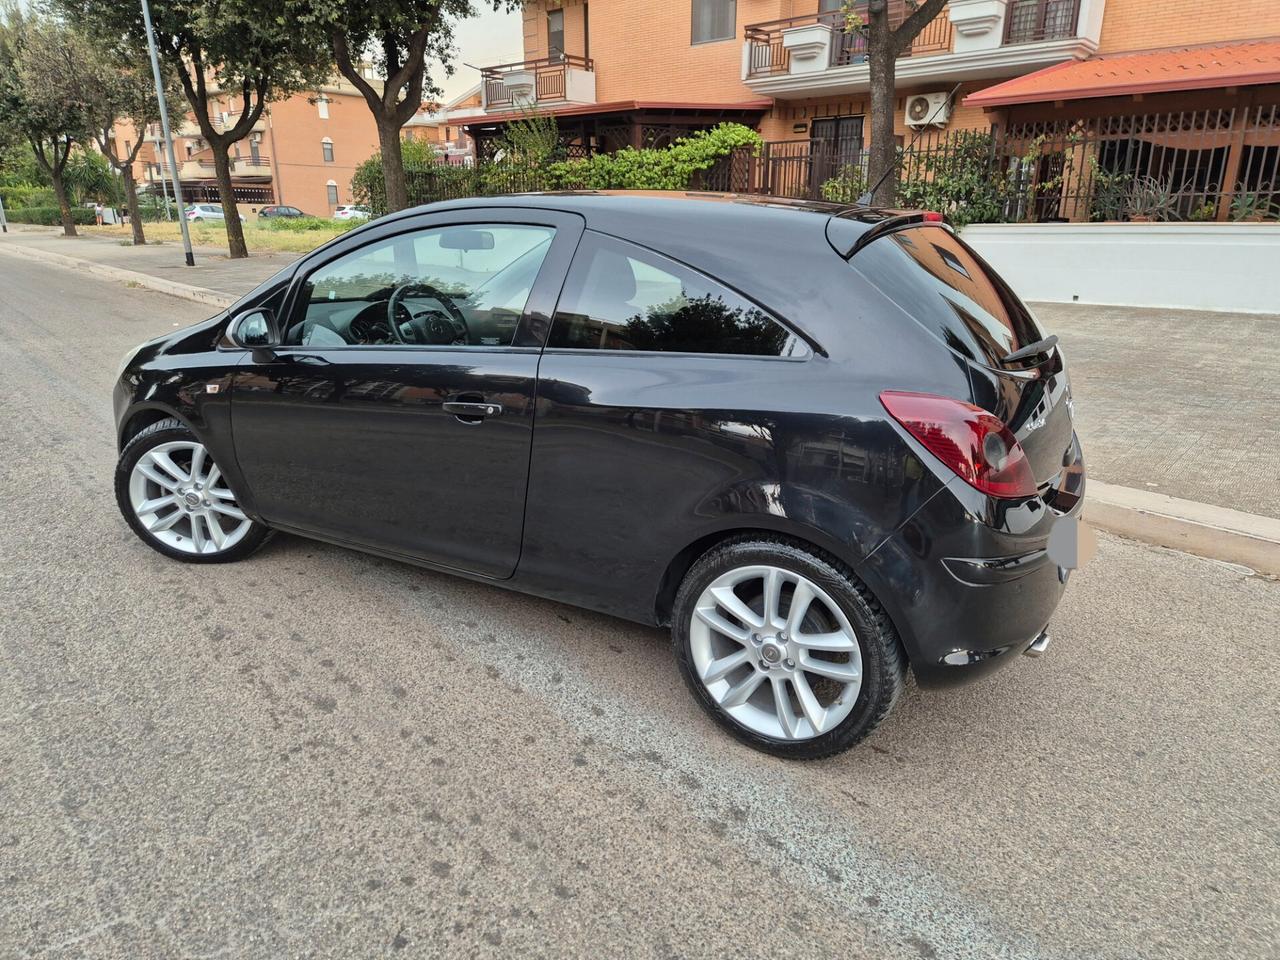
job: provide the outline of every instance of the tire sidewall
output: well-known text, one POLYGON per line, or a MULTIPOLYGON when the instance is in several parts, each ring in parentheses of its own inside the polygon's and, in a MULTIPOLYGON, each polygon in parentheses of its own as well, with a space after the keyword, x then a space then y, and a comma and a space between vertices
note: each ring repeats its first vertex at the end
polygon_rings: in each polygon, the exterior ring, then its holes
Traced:
POLYGON ((212 554, 194 554, 176 549, 154 537, 141 523, 133 508, 129 489, 132 473, 139 459, 150 450, 164 443, 179 441, 204 442, 178 420, 169 419, 155 424, 141 431, 127 443, 118 460, 114 480, 117 504, 125 520, 142 541, 157 552, 172 559, 192 563, 212 563, 231 562, 247 556, 259 548, 269 535, 270 529, 253 520, 250 529, 240 541, 228 550, 212 554))
POLYGON ((833 564, 785 541, 755 539, 727 543, 714 549, 693 565, 682 583, 672 611, 672 639, 679 668, 694 695, 717 722, 739 741, 773 754, 795 759, 812 759, 843 751, 865 737, 883 718, 897 696, 903 680, 903 663, 896 636, 860 591, 852 576, 833 564), (853 627, 859 643, 863 668, 862 683, 852 711, 839 725, 824 734, 805 740, 784 740, 759 734, 740 724, 717 704, 698 676, 692 658, 690 633, 691 619, 698 598, 713 580, 735 568, 754 565, 773 565, 803 575, 818 585, 836 602, 853 627))

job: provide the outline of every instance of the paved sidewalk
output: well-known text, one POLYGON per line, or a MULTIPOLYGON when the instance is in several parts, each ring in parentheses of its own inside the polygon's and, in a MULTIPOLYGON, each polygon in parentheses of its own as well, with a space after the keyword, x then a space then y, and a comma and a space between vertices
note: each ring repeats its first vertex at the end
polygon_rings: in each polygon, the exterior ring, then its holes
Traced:
POLYGON ((185 265, 182 244, 168 242, 137 247, 106 238, 87 236, 69 238, 62 235, 60 229, 35 228, 11 224, 9 233, 0 235, 0 243, 24 249, 84 259, 100 265, 133 271, 163 280, 204 288, 229 297, 238 297, 301 256, 296 253, 270 253, 254 254, 248 259, 230 260, 224 247, 194 247, 195 267, 185 265))
MULTIPOLYGON (((1235 314, 1074 304, 1038 304, 1035 310, 1047 330, 1059 335, 1071 369, 1078 427, 1091 477, 1112 484, 1280 519, 1280 416, 1280 315, 1235 314)), ((0 237, 0 243, 74 257, 155 277, 206 288, 232 298, 243 294, 301 255, 289 253, 264 254, 233 261, 217 248, 198 248, 195 267, 184 266, 181 245, 169 244, 136 248, 97 238, 66 239, 50 231, 25 228, 0 237)), ((193 307, 191 319, 205 314, 193 307)))

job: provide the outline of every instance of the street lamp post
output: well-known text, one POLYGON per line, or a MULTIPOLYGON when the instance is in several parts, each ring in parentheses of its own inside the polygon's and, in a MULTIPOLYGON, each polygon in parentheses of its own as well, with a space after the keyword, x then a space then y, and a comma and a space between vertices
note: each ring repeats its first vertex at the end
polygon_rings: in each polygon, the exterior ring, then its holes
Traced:
POLYGON ((182 197, 181 186, 171 134, 163 83, 149 7, 148 0, 141 0, 141 4, 156 89, 157 101, 175 198, 185 254, 185 261, 188 266, 194 266, 194 259, 187 220, 182 209, 182 197))

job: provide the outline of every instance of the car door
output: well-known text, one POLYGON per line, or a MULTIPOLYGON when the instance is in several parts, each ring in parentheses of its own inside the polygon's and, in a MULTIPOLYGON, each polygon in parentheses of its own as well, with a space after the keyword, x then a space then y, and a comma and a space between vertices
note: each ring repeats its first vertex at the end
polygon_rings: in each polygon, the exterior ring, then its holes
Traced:
POLYGON ((475 208, 402 220, 355 235, 303 263, 293 281, 281 321, 283 343, 265 363, 247 357, 234 382, 231 409, 236 458, 259 514, 275 526, 496 578, 509 578, 519 560, 539 355, 556 298, 583 225, 578 216, 537 210, 475 208))

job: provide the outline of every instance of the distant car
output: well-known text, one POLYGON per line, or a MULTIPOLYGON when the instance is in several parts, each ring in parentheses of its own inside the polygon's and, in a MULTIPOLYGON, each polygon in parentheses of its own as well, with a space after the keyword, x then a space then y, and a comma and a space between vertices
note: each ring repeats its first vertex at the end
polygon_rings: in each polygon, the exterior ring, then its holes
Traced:
POLYGON ((259 218, 299 218, 309 216, 296 207, 281 205, 271 205, 262 207, 258 213, 259 218))
MULTIPOLYGON (((201 203, 189 206, 186 210, 186 219, 191 222, 199 222, 209 220, 226 220, 221 205, 201 203)), ((243 214, 238 214, 240 221, 244 223, 245 219, 243 214)))
POLYGON ((339 205, 335 210, 333 218, 337 220, 368 220, 371 216, 371 212, 367 207, 355 205, 339 205))
MULTIPOLYGON (((912 669, 921 686, 947 685, 982 676, 1023 653, 1040 656, 1069 573, 1051 543, 1074 534, 1086 485, 1063 354, 1005 282, 936 214, 718 195, 573 193, 452 201, 389 214, 316 249, 215 318, 144 344, 126 356, 113 398, 120 450, 115 495, 128 523, 143 541, 170 559, 207 563, 246 558, 278 529, 671 629, 678 666, 694 696, 727 731, 754 747, 794 759, 827 756, 862 740, 890 711, 912 669)), ((938 725, 961 724, 967 737, 991 736, 974 704, 1034 694, 1010 682, 938 725)), ((231 579, 206 573, 189 582, 230 589, 231 579)))

